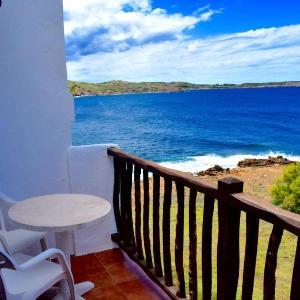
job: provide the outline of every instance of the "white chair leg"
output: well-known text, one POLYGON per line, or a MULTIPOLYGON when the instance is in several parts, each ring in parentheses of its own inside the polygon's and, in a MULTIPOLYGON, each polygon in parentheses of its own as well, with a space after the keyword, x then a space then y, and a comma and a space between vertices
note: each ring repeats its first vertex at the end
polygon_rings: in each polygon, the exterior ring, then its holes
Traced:
POLYGON ((74 283, 73 279, 71 277, 67 276, 67 281, 69 286, 70 294, 70 300, 76 300, 76 294, 75 290, 74 283))
POLYGON ((76 295, 83 295, 88 292, 94 288, 94 284, 92 282, 88 281, 84 282, 83 282, 76 284, 75 285, 75 291, 76 295))

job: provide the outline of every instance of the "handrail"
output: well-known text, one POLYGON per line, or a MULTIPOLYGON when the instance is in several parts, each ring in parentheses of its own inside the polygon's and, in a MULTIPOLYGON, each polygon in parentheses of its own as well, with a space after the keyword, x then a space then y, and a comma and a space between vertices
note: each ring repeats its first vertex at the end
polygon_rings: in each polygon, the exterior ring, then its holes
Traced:
POLYGON ((300 219, 299 215, 285 210, 277 206, 267 203, 263 203, 256 198, 252 196, 247 195, 244 193, 237 193, 231 195, 231 199, 230 204, 235 207, 243 211, 251 213, 258 218, 273 224, 279 224, 282 228, 287 230, 296 235, 300 235, 300 219))
POLYGON ((298 239, 290 292, 290 300, 300 299, 300 291, 298 284, 300 277, 300 216, 272 205, 264 203, 243 193, 243 182, 231 177, 219 180, 217 187, 186 173, 163 167, 153 162, 142 159, 117 148, 109 148, 107 152, 114 159, 114 190, 113 203, 118 233, 112 235, 112 239, 128 254, 131 259, 141 266, 145 273, 173 299, 185 299, 187 294, 186 289, 186 279, 188 275, 188 287, 189 299, 194 300, 198 299, 198 279, 197 260, 198 254, 197 227, 202 226, 201 268, 202 272, 202 300, 212 300, 212 260, 212 248, 214 208, 216 202, 218 206, 217 286, 217 300, 236 300, 240 269, 240 224, 242 211, 246 213, 246 236, 242 288, 242 300, 250 300, 253 296, 259 236, 260 220, 264 220, 273 226, 269 241, 265 262, 263 300, 271 300, 275 299, 277 257, 284 229, 296 235, 298 239), (196 212, 199 192, 203 197, 203 216, 202 223, 196 212), (189 267, 187 271, 184 265, 186 234, 189 242, 188 252, 189 267), (171 205, 177 208, 176 227, 171 228, 171 205), (171 237, 175 246, 173 258, 171 255, 171 237), (177 285, 173 287, 173 273, 177 274, 177 285), (188 213, 188 230, 185 229, 185 218, 188 213), (153 186, 153 194, 150 198, 150 182, 153 186), (153 179, 149 181, 149 172, 153 174, 153 179), (189 198, 186 199, 186 190, 189 190, 189 198), (171 192, 175 188, 176 196, 171 192), (159 197, 162 192, 164 197, 159 197), (159 212, 162 205, 162 213, 159 212))
POLYGON ((217 188, 213 185, 199 179, 194 176, 187 173, 164 167, 154 162, 140 158, 134 155, 128 153, 118 148, 110 147, 107 151, 108 155, 109 155, 128 162, 133 163, 141 168, 158 175, 165 178, 167 177, 174 181, 182 183, 185 186, 192 188, 196 188, 200 192, 208 195, 215 198, 217 197, 217 188))

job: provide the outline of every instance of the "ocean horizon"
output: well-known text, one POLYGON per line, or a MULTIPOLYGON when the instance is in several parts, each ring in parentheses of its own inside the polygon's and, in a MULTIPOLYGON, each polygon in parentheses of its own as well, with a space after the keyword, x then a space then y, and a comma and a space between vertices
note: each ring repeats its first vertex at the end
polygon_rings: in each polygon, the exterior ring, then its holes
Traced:
POLYGON ((234 168, 240 160, 247 158, 265 158, 269 156, 284 156, 291 160, 300 161, 300 88, 292 87, 284 88, 256 88, 205 90, 165 93, 127 94, 103 96, 87 96, 75 98, 75 121, 73 127, 73 139, 75 145, 106 143, 118 144, 122 149, 138 156, 155 161, 164 166, 188 172, 199 172, 217 164, 225 168, 234 168))

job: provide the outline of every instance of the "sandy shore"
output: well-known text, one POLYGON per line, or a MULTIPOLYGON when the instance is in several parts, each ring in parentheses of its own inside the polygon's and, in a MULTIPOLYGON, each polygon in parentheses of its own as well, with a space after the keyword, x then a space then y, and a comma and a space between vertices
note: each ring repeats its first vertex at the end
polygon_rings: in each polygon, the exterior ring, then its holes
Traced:
MULTIPOLYGON (((200 179, 208 182, 212 184, 217 185, 218 180, 227 177, 234 177, 243 181, 244 183, 244 192, 249 195, 255 196, 261 201, 271 203, 270 188, 281 175, 282 175, 284 166, 282 165, 273 165, 275 166, 253 167, 242 167, 244 168, 237 167, 229 170, 229 171, 215 175, 210 175, 196 176, 200 179)), ((152 176, 149 179, 149 185, 150 195, 153 196, 153 185, 152 176)), ((162 196, 164 193, 164 184, 162 179, 160 187, 160 192, 162 196)), ((173 188, 173 197, 176 197, 175 186, 173 188)), ((188 194, 185 195, 188 197, 188 194)))
POLYGON ((228 176, 237 178, 244 181, 244 192, 250 195, 257 197, 263 201, 270 202, 270 188, 278 178, 282 175, 284 166, 280 165, 274 165, 276 166, 256 167, 234 168, 227 172, 213 176, 206 175, 197 177, 214 184, 217 184, 217 180, 228 176))

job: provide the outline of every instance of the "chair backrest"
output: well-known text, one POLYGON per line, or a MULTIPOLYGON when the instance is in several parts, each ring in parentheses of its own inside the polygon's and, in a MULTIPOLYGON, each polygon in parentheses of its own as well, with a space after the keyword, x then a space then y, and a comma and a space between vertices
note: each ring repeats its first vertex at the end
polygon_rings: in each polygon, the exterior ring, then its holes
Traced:
POLYGON ((1 207, 0 210, 0 230, 6 230, 5 222, 4 218, 1 207))
POLYGON ((9 229, 13 229, 14 227, 13 223, 11 222, 8 216, 8 212, 9 208, 15 204, 16 202, 11 199, 4 194, 0 192, 0 229, 5 230, 8 228, 9 229))
POLYGON ((0 246, 0 299, 6 300, 6 295, 4 286, 1 275, 1 270, 2 268, 11 269, 15 269, 15 266, 10 256, 2 249, 1 244, 0 246))

